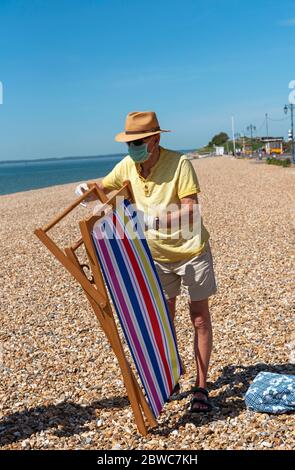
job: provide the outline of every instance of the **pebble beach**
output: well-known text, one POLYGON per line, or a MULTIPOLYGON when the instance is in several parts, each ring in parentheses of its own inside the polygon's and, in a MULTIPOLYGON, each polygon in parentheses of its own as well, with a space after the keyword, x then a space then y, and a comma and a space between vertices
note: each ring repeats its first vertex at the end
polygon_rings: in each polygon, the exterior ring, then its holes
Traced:
MULTIPOLYGON (((33 233, 35 228, 43 226, 75 200, 74 189, 79 182, 59 186, 0 196, 1 223, 0 227, 1 305, 0 348, 0 449, 103 449, 238 450, 290 450, 295 448, 295 414, 272 415, 251 412, 246 408, 243 397, 256 375, 261 371, 295 374, 295 217, 295 167, 283 168, 254 161, 221 157, 192 160, 201 186, 200 200, 204 222, 209 231, 218 289, 217 294, 210 299, 214 338, 214 345, 208 377, 208 387, 213 407, 213 412, 192 416, 187 412, 195 377, 193 337, 186 297, 182 293, 177 302, 176 327, 180 353, 187 371, 180 381, 181 393, 178 398, 166 404, 155 428, 145 438, 138 433, 115 357, 80 286, 51 254, 33 233)), ((79 239, 78 221, 91 214, 91 205, 86 209, 79 207, 50 232, 59 246, 67 246, 79 239)))

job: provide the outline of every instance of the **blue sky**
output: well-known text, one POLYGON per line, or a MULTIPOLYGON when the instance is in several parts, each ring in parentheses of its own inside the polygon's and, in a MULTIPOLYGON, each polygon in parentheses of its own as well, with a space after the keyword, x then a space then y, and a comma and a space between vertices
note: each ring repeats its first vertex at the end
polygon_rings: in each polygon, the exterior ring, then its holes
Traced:
POLYGON ((231 115, 235 116, 236 131, 240 132, 251 123, 257 126, 259 134, 265 134, 264 117, 267 112, 272 120, 269 124, 271 134, 288 136, 289 120, 283 113, 283 107, 288 101, 288 83, 295 78, 295 0, 184 0, 180 1, 168 0, 0 0, 0 80, 3 85, 3 102, 0 106, 0 160, 5 160, 119 153, 125 150, 124 145, 114 142, 114 135, 123 130, 126 112, 153 109, 158 113, 161 127, 175 131, 162 137, 162 145, 177 149, 195 148, 207 143, 214 134, 220 131, 231 132, 231 115))

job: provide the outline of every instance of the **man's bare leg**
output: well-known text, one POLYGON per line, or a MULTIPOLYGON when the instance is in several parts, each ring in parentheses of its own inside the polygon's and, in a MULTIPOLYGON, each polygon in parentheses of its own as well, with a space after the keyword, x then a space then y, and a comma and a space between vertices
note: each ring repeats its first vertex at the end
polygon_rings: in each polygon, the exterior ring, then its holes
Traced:
MULTIPOLYGON (((201 387, 206 389, 208 368, 212 349, 212 328, 209 310, 208 299, 206 299, 199 301, 190 301, 190 310, 191 318, 195 331, 194 344, 195 358, 197 370, 196 386, 201 387)), ((196 403, 193 408, 200 409, 207 409, 206 405, 196 403)), ((195 397, 202 400, 206 399, 203 393, 196 393, 195 397)))

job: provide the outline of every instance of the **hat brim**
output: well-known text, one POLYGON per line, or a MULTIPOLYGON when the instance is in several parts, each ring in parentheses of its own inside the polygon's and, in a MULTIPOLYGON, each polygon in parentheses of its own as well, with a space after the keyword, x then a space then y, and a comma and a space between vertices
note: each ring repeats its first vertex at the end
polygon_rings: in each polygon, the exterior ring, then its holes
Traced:
POLYGON ((160 129, 160 130, 148 133, 144 133, 140 134, 139 133, 133 134, 127 134, 124 132, 122 132, 116 135, 115 140, 115 141, 120 142, 130 142, 132 141, 141 139, 154 135, 164 132, 172 132, 169 130, 164 130, 160 129))

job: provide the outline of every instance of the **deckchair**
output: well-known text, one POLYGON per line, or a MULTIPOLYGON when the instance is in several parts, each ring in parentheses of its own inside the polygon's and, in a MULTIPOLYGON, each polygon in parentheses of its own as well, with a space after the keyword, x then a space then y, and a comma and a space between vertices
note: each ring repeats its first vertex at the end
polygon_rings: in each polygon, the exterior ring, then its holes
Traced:
POLYGON ((138 218, 130 182, 125 182, 122 188, 109 199, 96 185, 92 187, 63 212, 43 228, 38 228, 34 232, 52 253, 81 285, 117 358, 138 429, 141 434, 146 435, 148 431, 147 426, 154 427, 164 404, 168 399, 182 372, 182 367, 176 344, 176 340, 168 309, 146 239, 138 218), (99 213, 79 222, 82 237, 74 245, 60 249, 47 232, 51 229, 82 202, 91 193, 103 203, 99 213), (111 299, 142 386, 141 387, 127 359, 115 319, 110 301, 111 299), (86 250, 92 279, 84 272, 85 264, 79 262, 76 250, 82 246, 86 250))

